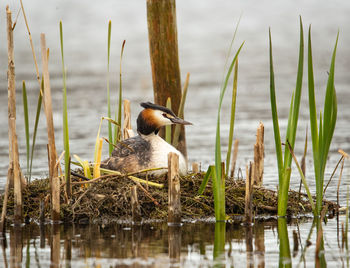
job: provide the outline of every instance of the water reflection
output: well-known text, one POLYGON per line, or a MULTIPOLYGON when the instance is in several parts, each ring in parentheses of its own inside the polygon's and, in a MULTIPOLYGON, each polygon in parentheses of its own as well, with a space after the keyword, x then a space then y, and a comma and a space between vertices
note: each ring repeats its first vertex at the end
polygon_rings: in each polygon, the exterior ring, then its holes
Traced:
POLYGON ((300 267, 317 266, 315 267, 336 266, 348 267, 349 255, 347 249, 341 250, 335 237, 337 228, 336 218, 324 223, 319 219, 313 220, 295 220, 291 223, 287 223, 286 219, 281 218, 276 220, 257 222, 252 225, 244 225, 221 222, 217 223, 186 223, 182 226, 169 226, 165 223, 157 223, 138 225, 115 224, 109 225, 28 225, 20 227, 11 226, 1 241, 2 251, 0 258, 0 267, 77 267, 81 266, 88 267, 104 266, 113 267, 192 267, 196 266, 237 267, 276 267, 279 263, 279 267, 292 267, 292 265, 300 267))
POLYGON ((291 256, 289 240, 287 226, 286 218, 285 217, 283 217, 278 218, 278 228, 279 248, 279 253, 280 251, 279 260, 279 267, 292 267, 291 256))

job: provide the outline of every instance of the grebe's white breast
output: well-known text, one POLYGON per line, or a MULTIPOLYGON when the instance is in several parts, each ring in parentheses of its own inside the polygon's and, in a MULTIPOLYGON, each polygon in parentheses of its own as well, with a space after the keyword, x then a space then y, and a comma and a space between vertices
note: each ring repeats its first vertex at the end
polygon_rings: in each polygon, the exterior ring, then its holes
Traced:
MULTIPOLYGON (((185 159, 181 152, 179 151, 156 134, 152 134, 148 135, 141 135, 142 138, 147 141, 150 145, 150 151, 151 155, 150 160, 149 167, 168 167, 168 154, 171 152, 176 153, 179 157, 179 173, 182 177, 187 174, 187 164, 185 159)), ((152 171, 152 175, 159 176, 164 175, 168 170, 158 170, 156 171, 152 171)))

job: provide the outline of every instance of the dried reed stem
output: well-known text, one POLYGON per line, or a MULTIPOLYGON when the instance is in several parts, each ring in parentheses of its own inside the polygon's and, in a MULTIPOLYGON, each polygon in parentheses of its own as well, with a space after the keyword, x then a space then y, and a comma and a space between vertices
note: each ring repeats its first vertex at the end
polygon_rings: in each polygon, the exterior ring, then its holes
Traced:
POLYGON ((124 113, 123 130, 123 135, 124 139, 126 139, 130 138, 134 136, 134 134, 131 127, 131 116, 130 105, 130 101, 126 99, 124 101, 123 99, 124 113))
MULTIPOLYGON (((34 61, 36 72, 37 80, 39 84, 39 89, 41 89, 41 83, 40 79, 39 70, 38 66, 35 52, 33 43, 31 34, 28 23, 27 19, 23 5, 22 0, 20 0, 21 8, 23 15, 26 26, 28 32, 30 44, 34 61)), ((41 90, 40 91, 41 93, 41 90)))
POLYGON ((232 161, 231 169, 230 173, 230 177, 234 178, 234 175, 236 164, 238 153, 239 140, 237 139, 235 139, 234 142, 233 156, 232 161))
POLYGON ((10 181, 12 177, 13 179, 13 170, 12 161, 8 169, 8 174, 5 189, 3 203, 2 211, 1 216, 0 227, 0 231, 4 236, 5 234, 6 221, 7 205, 8 199, 10 187, 10 181))
POLYGON ((263 182, 264 161, 264 125, 260 122, 259 126, 257 130, 256 143, 254 146, 254 165, 255 167, 253 181, 254 185, 262 186, 263 182))
POLYGON ((132 219, 133 223, 140 223, 142 219, 141 214, 140 204, 139 204, 137 192, 137 187, 136 185, 132 187, 131 188, 131 201, 132 215, 132 219))
POLYGON ((15 205, 14 212, 14 220, 15 224, 20 224, 22 221, 22 186, 21 177, 22 175, 19 164, 19 158, 17 138, 16 129, 16 99, 15 76, 14 51, 13 34, 12 18, 12 14, 8 6, 6 7, 7 23, 7 30, 8 52, 8 115, 9 133, 9 152, 10 166, 13 170, 8 178, 10 185, 13 181, 14 191, 14 201, 15 205))
POLYGON ((180 188, 179 165, 179 156, 175 153, 169 153, 168 156, 168 192, 168 223, 172 223, 179 224, 181 221, 181 213, 180 192, 180 188))
POLYGON ((246 182, 245 201, 245 213, 246 223, 249 224, 252 222, 252 191, 253 187, 252 183, 253 183, 252 179, 254 178, 254 163, 253 165, 250 161, 249 166, 249 168, 247 164, 246 169, 246 182))
POLYGON ((60 220, 60 183, 58 175, 58 170, 56 164, 57 155, 55 143, 54 126, 53 122, 52 105, 51 93, 49 72, 48 65, 48 52, 46 48, 46 43, 45 34, 41 33, 41 50, 42 62, 44 85, 44 107, 46 118, 47 123, 48 141, 48 147, 49 169, 49 175, 51 187, 52 216, 52 220, 55 222, 60 220))
POLYGON ((199 164, 195 162, 193 162, 192 165, 192 172, 195 173, 199 173, 199 164))

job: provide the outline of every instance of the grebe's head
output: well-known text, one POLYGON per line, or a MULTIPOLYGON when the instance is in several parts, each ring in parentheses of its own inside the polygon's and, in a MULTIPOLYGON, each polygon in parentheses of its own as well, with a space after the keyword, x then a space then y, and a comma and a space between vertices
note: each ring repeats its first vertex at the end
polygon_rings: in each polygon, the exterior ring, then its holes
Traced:
POLYGON ((157 134, 160 128, 163 126, 174 124, 191 125, 191 123, 184 120, 176 116, 171 110, 167 108, 150 102, 145 103, 141 103, 141 107, 146 108, 142 111, 141 111, 137 119, 137 130, 140 134, 147 135, 153 133, 157 134))

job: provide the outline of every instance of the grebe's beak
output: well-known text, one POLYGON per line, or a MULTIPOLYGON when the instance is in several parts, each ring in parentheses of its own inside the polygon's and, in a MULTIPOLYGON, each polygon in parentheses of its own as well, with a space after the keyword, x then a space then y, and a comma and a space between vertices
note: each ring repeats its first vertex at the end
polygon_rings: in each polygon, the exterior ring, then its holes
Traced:
POLYGON ((178 117, 171 117, 173 118, 168 118, 170 119, 172 123, 177 124, 187 125, 191 125, 193 124, 189 122, 182 119, 178 117))

